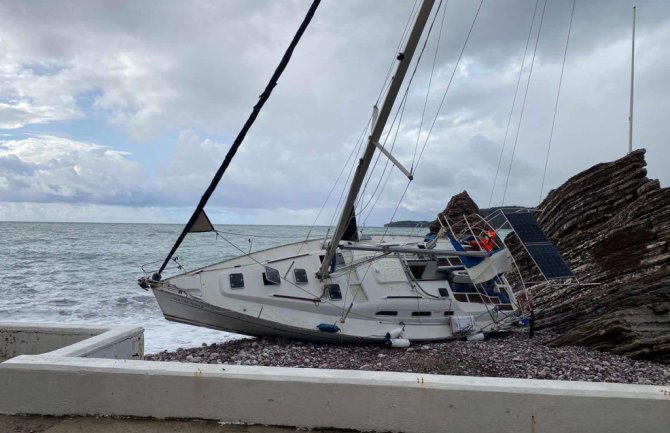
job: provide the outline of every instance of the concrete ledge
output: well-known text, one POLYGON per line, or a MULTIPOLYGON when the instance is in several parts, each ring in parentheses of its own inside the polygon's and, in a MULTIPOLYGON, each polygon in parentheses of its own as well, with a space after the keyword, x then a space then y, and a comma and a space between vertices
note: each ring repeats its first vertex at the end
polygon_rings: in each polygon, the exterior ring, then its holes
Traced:
POLYGON ((126 359, 143 359, 144 344, 143 328, 132 326, 104 326, 66 325, 42 323, 14 323, 0 322, 0 359, 7 359, 22 355, 29 355, 49 353, 58 356, 94 357, 99 358, 126 359))
POLYGON ((395 373, 195 364, 74 358, 40 355, 17 357, 0 365, 0 412, 11 414, 98 415, 174 418, 198 418, 237 422, 307 427, 332 427, 362 430, 417 432, 578 432, 665 432, 670 424, 670 389, 656 386, 465 377, 395 373))
POLYGON ((486 378, 375 372, 174 363, 141 361, 143 353, 143 329, 139 327, 109 327, 0 323, 0 357, 12 358, 0 364, 0 413, 42 415, 92 415, 167 418, 198 418, 247 423, 322 428, 330 427, 370 431, 398 431, 410 433, 450 432, 454 433, 519 432, 665 432, 670 424, 670 387, 596 383, 486 378))

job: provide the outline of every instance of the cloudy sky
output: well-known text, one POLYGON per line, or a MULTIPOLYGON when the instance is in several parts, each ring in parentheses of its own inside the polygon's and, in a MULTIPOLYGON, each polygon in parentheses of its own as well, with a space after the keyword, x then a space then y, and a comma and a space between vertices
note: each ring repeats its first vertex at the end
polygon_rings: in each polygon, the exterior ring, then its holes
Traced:
MULTIPOLYGON (((309 1, 5 1, 0 1, 0 221, 185 222, 250 111, 309 7, 309 1)), ((402 110, 402 119, 390 132, 387 144, 406 166, 417 165, 415 151, 428 143, 395 219, 432 219, 453 194, 467 189, 481 207, 504 204, 534 205, 538 203, 572 4, 570 0, 548 0, 538 38, 544 0, 485 0, 457 68, 457 61, 479 3, 473 0, 444 0, 402 110), (521 80, 493 196, 492 191, 520 71, 521 80), (537 48, 521 121, 521 112, 536 39, 537 48), (522 61, 536 3, 537 10, 524 67, 522 61), (454 70, 454 77, 440 111, 438 107, 454 70), (426 131, 436 118, 430 137, 426 131)), ((339 176, 343 173, 317 222, 327 224, 334 212, 361 137, 408 20, 415 4, 413 0, 323 1, 292 60, 207 208, 214 223, 243 224, 311 224, 339 176)), ((577 0, 543 194, 592 164, 619 158, 627 152, 632 0, 577 0)), ((670 2, 638 1, 634 147, 646 147, 649 175, 670 185, 670 126, 667 109, 670 93, 670 2)), ((361 200, 361 218, 371 225, 388 222, 408 182, 397 169, 386 168, 382 156, 361 200)))

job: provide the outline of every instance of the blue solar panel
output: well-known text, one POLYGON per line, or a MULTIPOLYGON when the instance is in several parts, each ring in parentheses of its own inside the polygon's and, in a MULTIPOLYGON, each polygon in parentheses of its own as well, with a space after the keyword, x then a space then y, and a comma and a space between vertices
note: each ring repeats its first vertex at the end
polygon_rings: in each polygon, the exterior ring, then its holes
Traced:
POLYGON ((574 277, 574 274, 562 258, 557 250, 543 231, 530 212, 503 212, 510 225, 540 271, 546 279, 567 278, 574 277))
POLYGON ((553 245, 549 243, 544 243, 542 244, 529 244, 525 245, 528 252, 544 276, 548 279, 573 277, 574 275, 572 271, 561 257, 559 253, 553 245))
POLYGON ((512 212, 508 213, 503 213, 521 242, 525 244, 536 243, 549 243, 550 241, 530 212, 512 212))

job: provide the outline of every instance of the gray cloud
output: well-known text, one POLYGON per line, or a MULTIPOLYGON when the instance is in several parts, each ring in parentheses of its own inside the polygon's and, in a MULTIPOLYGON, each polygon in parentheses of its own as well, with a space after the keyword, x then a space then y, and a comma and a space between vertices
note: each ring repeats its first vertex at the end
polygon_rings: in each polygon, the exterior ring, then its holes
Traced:
MULTIPOLYGON (((129 136, 124 148, 138 148, 167 130, 176 135, 155 160, 141 161, 74 136, 63 138, 52 134, 15 141, 0 159, 0 199, 9 202, 83 203, 137 207, 187 207, 196 203, 300 22, 309 2, 101 2, 22 2, 0 1, 0 127, 8 129, 60 121, 85 122, 90 114, 76 102, 81 94, 93 94, 92 113, 129 136), (51 148, 58 148, 58 157, 45 158, 51 148)), ((226 208, 236 218, 292 219, 310 223, 363 130, 412 6, 412 2, 374 1, 365 2, 324 2, 274 93, 212 201, 212 207, 226 208)), ((535 1, 486 1, 417 173, 397 216, 426 217, 441 209, 452 194, 467 188, 482 207, 488 203, 535 1)), ((599 1, 577 3, 545 191, 590 165, 621 156, 626 150, 631 1, 599 1)), ((505 202, 530 205, 537 204, 571 3, 549 0, 505 202)), ((649 172, 667 186, 670 176, 665 168, 670 156, 665 143, 670 127, 663 117, 670 92, 667 46, 670 41, 670 3, 648 1, 638 7, 638 53, 635 143, 648 148, 649 172)), ((422 132, 432 120, 476 8, 475 2, 450 0, 432 88, 422 132)), ((411 89, 394 153, 407 165, 411 165, 435 43, 433 36, 411 89)), ((369 220, 385 223, 407 183, 395 168, 369 220)), ((492 204, 500 203, 520 115, 518 101, 492 204)), ((370 193, 381 172, 372 175, 370 193)), ((334 210, 333 199, 325 211, 334 210)))

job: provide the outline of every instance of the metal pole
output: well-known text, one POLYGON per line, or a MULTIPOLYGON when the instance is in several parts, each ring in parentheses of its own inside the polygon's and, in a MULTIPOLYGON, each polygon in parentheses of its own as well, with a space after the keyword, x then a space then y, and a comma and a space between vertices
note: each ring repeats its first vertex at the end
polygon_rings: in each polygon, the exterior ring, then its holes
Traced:
POLYGON ((158 271, 151 277, 160 280, 161 274, 176 251, 197 220, 217 186, 247 134, 257 117, 265 103, 269 98, 278 81, 289 62, 294 50, 312 19, 319 5, 321 0, 313 0, 312 4, 278 65, 265 89, 254 106, 250 115, 235 139, 209 186, 201 198, 194 212, 181 233, 158 271))
POLYGON ((338 245, 353 214, 355 202, 376 149, 385 125, 393 106, 410 63, 434 4, 434 0, 424 0, 418 14, 404 50, 398 57, 399 62, 383 103, 379 111, 377 120, 372 126, 372 132, 368 140, 367 146, 363 156, 360 160, 355 172, 347 198, 344 205, 330 245, 327 250, 318 275, 321 280, 326 277, 330 263, 336 252, 338 245))
POLYGON ((633 126, 633 109, 634 87, 634 68, 635 46, 635 27, 636 9, 636 5, 633 8, 633 18, 632 37, 631 60, 631 73, 630 96, 630 103, 629 126, 629 134, 628 153, 632 152, 633 126))

